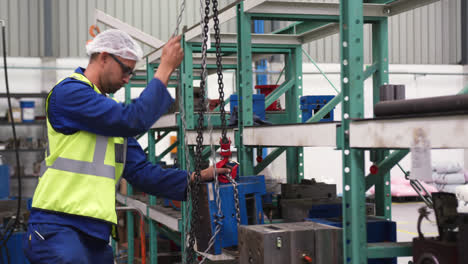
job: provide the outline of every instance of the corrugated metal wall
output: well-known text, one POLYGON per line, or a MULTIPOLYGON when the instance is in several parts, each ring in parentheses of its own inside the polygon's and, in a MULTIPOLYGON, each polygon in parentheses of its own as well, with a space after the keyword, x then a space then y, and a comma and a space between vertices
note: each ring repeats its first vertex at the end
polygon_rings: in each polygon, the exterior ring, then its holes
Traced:
MULTIPOLYGON (((180 1, 168 0, 58 0, 0 0, 0 19, 6 19, 8 24, 7 32, 9 56, 36 56, 81 57, 85 56, 84 45, 89 38, 88 27, 93 23, 95 7, 162 40, 167 40, 175 27, 180 1)), ((389 21, 389 47, 390 63, 427 64, 454 64, 459 63, 461 56, 461 17, 460 10, 461 0, 442 0, 434 4, 393 17, 389 21)), ((339 62, 339 37, 336 35, 304 45, 309 54, 319 62, 334 63, 339 62)), ((199 1, 186 0, 185 12, 182 24, 191 26, 199 20, 199 1)), ((371 48, 370 42, 371 34, 370 26, 366 26, 365 33, 366 62, 370 62, 371 48)), ((235 32, 235 20, 222 26, 222 31, 235 32)), ((221 8, 235 0, 218 0, 221 8)), ((328 3, 334 0, 323 0, 328 3)))

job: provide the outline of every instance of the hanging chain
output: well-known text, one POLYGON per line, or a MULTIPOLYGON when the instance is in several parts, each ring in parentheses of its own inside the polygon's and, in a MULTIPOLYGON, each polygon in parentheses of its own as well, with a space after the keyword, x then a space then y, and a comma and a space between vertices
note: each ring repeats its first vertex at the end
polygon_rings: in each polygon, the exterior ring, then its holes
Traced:
POLYGON ((201 171, 203 143, 203 136, 204 114, 206 110, 205 99, 205 93, 207 70, 206 64, 207 42, 209 15, 209 8, 210 0, 205 0, 205 12, 203 22, 203 29, 202 34, 203 38, 202 51, 202 68, 200 86, 200 109, 198 119, 196 144, 195 157, 195 177, 194 181, 191 181, 192 186, 191 187, 192 192, 191 196, 192 202, 191 218, 189 240, 187 251, 187 256, 189 260, 189 263, 194 263, 196 256, 194 248, 196 236, 196 231, 198 230, 199 218, 198 212, 199 204, 199 193, 201 178, 201 171))
MULTIPOLYGON (((223 73, 221 49, 220 31, 218 15, 218 0, 213 0, 213 16, 215 36, 216 58, 217 69, 218 81, 218 87, 220 106, 220 114, 222 134, 222 143, 226 144, 230 141, 227 137, 227 130, 225 109, 224 94, 223 73)), ((225 174, 227 178, 233 186, 236 211, 237 222, 239 226, 240 223, 240 213, 239 198, 239 194, 237 186, 237 182, 228 174, 225 174)))
POLYGON ((226 135, 227 133, 226 118, 225 109, 224 94, 223 73, 221 49, 220 31, 218 15, 218 0, 213 0, 213 17, 215 37, 216 59, 218 82, 218 87, 220 106, 220 114, 222 134, 222 143, 228 143, 229 141, 226 135))
POLYGON ((183 14, 185 9, 185 0, 182 0, 181 3, 180 7, 180 11, 177 20, 176 27, 172 35, 173 37, 179 34, 179 30, 182 19, 183 14))
MULTIPOLYGON (((190 237, 194 237, 194 234, 192 230, 193 226, 188 222, 193 218, 188 217, 189 213, 193 211, 191 202, 192 200, 192 186, 191 182, 192 182, 190 171, 191 165, 189 154, 188 144, 188 140, 187 136, 184 136, 184 145, 185 161, 187 173, 186 179, 187 183, 187 199, 185 210, 185 216, 184 222, 186 241, 190 241, 190 237)), ((186 87, 181 87, 181 82, 180 78, 182 69, 180 66, 176 73, 178 81, 176 89, 178 93, 180 115, 182 126, 182 133, 186 134, 187 128, 187 124, 185 116, 184 99, 185 94, 182 90, 186 87)), ((173 38, 178 35, 180 27, 182 21, 182 17, 185 10, 185 0, 181 1, 180 9, 177 20, 175 29, 172 35, 173 38)), ((193 247, 187 246, 187 259, 183 259, 183 263, 192 263, 194 254, 193 247)))
POLYGON ((231 176, 227 174, 226 176, 228 180, 229 180, 233 187, 234 193, 235 206, 236 214, 237 225, 239 226, 241 221, 240 216, 239 194, 237 186, 237 183, 231 176))

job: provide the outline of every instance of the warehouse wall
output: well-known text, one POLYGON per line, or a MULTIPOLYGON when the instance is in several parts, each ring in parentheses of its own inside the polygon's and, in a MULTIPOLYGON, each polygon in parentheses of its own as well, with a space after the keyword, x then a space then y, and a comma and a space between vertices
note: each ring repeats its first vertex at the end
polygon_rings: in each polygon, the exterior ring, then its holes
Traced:
MULTIPOLYGON (((94 9, 99 9, 136 27, 162 40, 167 40, 175 27, 180 1, 168 0, 79 0, 0 0, 0 19, 6 19, 8 23, 7 31, 9 56, 33 57, 42 56, 67 57, 85 57, 84 45, 89 38, 88 29, 94 19, 94 9)), ((389 23, 389 49, 391 63, 405 64, 457 64, 461 59, 461 0, 442 0, 436 3, 390 18, 389 23)), ((338 34, 324 39, 307 44, 305 48, 316 61, 326 63, 335 63, 339 61, 338 34)), ((199 21, 199 1, 187 1, 182 24, 190 26, 199 21)), ((370 39, 370 26, 366 26, 365 32, 366 62, 370 61, 371 48, 370 39)), ((235 21, 231 21, 222 26, 223 32, 235 32, 235 21)), ((219 7, 225 6, 235 0, 219 0, 219 7)), ((321 2, 335 2, 338 0, 324 0, 321 2)))

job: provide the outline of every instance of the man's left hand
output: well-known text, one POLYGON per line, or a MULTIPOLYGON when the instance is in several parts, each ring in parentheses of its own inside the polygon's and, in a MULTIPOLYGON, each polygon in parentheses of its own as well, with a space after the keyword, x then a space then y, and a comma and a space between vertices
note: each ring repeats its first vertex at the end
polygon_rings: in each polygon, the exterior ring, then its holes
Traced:
MULTIPOLYGON (((208 168, 201 171, 201 181, 211 181, 213 180, 215 175, 215 171, 213 166, 209 167, 208 168)), ((217 175, 222 174, 228 174, 232 171, 231 170, 230 168, 216 168, 216 171, 217 175)), ((192 173, 192 180, 196 179, 195 178, 195 173, 192 173)))

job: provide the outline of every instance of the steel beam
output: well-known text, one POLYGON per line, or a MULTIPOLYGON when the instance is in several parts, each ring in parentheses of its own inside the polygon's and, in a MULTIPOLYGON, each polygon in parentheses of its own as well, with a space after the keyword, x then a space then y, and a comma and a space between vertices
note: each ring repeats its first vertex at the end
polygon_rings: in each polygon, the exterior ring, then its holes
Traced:
MULTIPOLYGON (((292 15, 313 15, 336 16, 340 15, 339 3, 332 3, 314 2, 303 0, 251 0, 249 1, 245 1, 245 12, 250 13, 279 14, 292 15)), ((398 0, 387 3, 389 4, 373 3, 364 3, 362 12, 364 17, 383 17, 392 16, 439 1, 440 0, 398 0)), ((254 15, 253 18, 257 18, 254 15)))
POLYGON ((466 139, 466 134, 468 130, 468 122, 467 115, 452 115, 450 116, 439 116, 389 119, 354 121, 350 127, 350 146, 354 148, 388 148, 392 149, 405 148, 410 148, 414 143, 414 135, 421 132, 430 143, 431 148, 452 149, 468 148, 468 142, 466 139))
POLYGON ((302 146, 307 147, 336 147, 336 127, 337 123, 313 123, 309 124, 278 125, 257 127, 250 127, 244 128, 244 145, 251 146, 262 146, 266 147, 285 146, 294 146, 298 147, 302 146))
POLYGON ((390 16, 392 16, 405 12, 424 6, 440 1, 441 0, 397 0, 385 5, 385 7, 384 12, 388 14, 390 16))
POLYGON ((271 32, 274 34, 302 34, 323 26, 327 25, 329 22, 323 21, 316 21, 312 20, 310 21, 305 21, 295 22, 288 26, 284 28, 271 32))
MULTIPOLYGON (((315 15, 336 16, 340 15, 339 3, 332 3, 314 2, 299 0, 294 1, 282 0, 252 0, 245 2, 245 9, 247 13, 260 13, 275 14, 298 15, 315 15)), ((364 7, 364 16, 371 16, 375 17, 384 16, 388 16, 383 12, 384 8, 384 5, 366 4, 364 7)))
POLYGON ((151 47, 157 49, 163 46, 166 43, 162 41, 122 21, 109 15, 102 11, 95 9, 95 16, 94 20, 96 25, 99 22, 104 24, 112 28, 116 28, 120 30, 124 31, 134 38, 151 47))
POLYGON ((339 33, 339 24, 335 23, 330 23, 323 26, 309 32, 307 32, 299 36, 300 39, 302 43, 307 43, 320 39, 324 38, 331 35, 339 33))
POLYGON ((376 174, 368 174, 366 177, 366 185, 365 189, 367 190, 373 186, 377 184, 387 185, 387 181, 389 184, 389 178, 383 180, 385 181, 379 181, 379 179, 384 177, 395 165, 409 153, 409 150, 396 150, 398 151, 394 151, 377 164, 376 164, 378 168, 378 173, 376 174))
POLYGON ((401 242, 397 243, 391 242, 385 242, 381 243, 368 243, 368 251, 367 253, 369 258, 388 258, 404 256, 412 256, 412 242, 401 242))
POLYGON ((138 200, 121 194, 116 194, 116 200, 124 205, 136 208, 143 212, 148 212, 148 217, 155 221, 164 225, 174 231, 179 231, 179 222, 181 219, 179 215, 172 213, 173 209, 167 208, 160 206, 150 206, 143 202, 138 200))
POLYGON ((254 174, 256 175, 258 174, 270 164, 286 150, 286 147, 278 147, 269 154, 266 157, 263 161, 255 166, 254 170, 254 174))
POLYGON ((286 92, 290 90, 294 85, 295 84, 294 80, 288 80, 282 84, 271 93, 265 98, 265 108, 266 108, 272 104, 275 101, 282 95, 286 92))
MULTIPOLYGON (((297 45, 302 44, 296 35, 278 34, 251 34, 251 44, 266 44, 270 45, 273 43, 276 45, 286 44, 284 45, 297 45)), ((237 34, 233 33, 221 33, 220 36, 224 44, 229 43, 233 43, 237 44, 237 34)), ((201 43, 202 41, 201 36, 196 36, 190 40, 190 43, 201 43)), ((211 33, 211 40, 213 40, 212 44, 214 47, 214 33, 211 33)))

